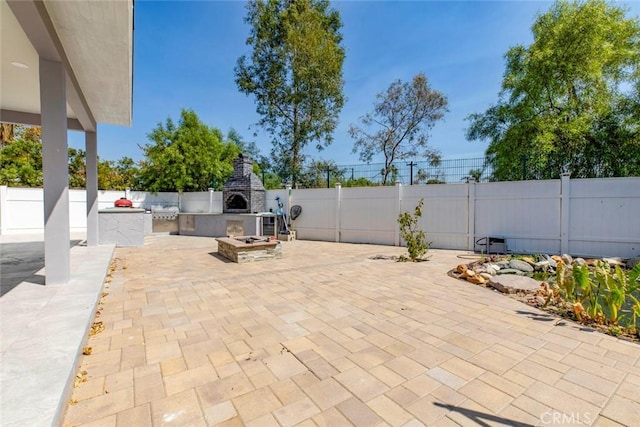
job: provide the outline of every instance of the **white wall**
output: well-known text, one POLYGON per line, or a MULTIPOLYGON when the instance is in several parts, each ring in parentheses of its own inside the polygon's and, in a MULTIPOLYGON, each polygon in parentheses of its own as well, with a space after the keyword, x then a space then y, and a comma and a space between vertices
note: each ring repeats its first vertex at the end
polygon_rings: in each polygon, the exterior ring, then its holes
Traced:
POLYGON ((571 180, 570 191, 569 252, 590 255, 606 254, 610 256, 630 257, 640 255, 640 178, 611 178, 609 179, 581 179, 571 180))
MULTIPOLYGON (((39 188, 19 188, 2 186, 0 190, 0 212, 1 210, 0 234, 42 233, 44 226, 43 190, 39 188)), ((129 199, 133 201, 134 207, 150 209, 178 206, 179 202, 178 193, 160 193, 136 192, 129 192, 129 199)), ((70 216, 70 225, 71 231, 81 232, 86 230, 86 194, 84 190, 69 190, 70 216)), ((98 206, 100 210, 114 206, 114 201, 125 196, 125 191, 98 191, 98 206)))
MULTIPOLYGON (((574 179, 564 177, 559 180, 488 183, 421 185, 388 187, 287 190, 270 190, 266 192, 266 210, 277 211, 276 196, 280 198, 288 214, 292 205, 301 205, 303 214, 293 224, 299 239, 384 244, 388 245, 401 244, 397 220, 399 212, 413 210, 422 197, 425 201, 420 224, 433 248, 472 249, 476 240, 488 236, 506 238, 508 249, 514 252, 545 253, 569 253, 573 255, 630 257, 640 255, 640 178, 574 179)), ((42 190, 0 187, 0 229, 2 234, 42 232, 43 226, 42 190)), ((187 193, 160 193, 130 192, 129 197, 136 207, 151 209, 181 205, 182 212, 208 212, 210 208, 216 213, 222 212, 222 193, 214 192, 211 204, 209 192, 187 193)), ((70 190, 70 224, 73 231, 83 231, 86 227, 85 195, 83 190, 70 190)), ((124 192, 99 192, 100 209, 112 206, 115 200, 124 196, 124 192)))
MULTIPOLYGON (((180 195, 176 192, 168 192, 156 193, 136 191, 130 191, 128 197, 132 201, 134 207, 153 210, 157 209, 173 207, 179 207, 180 203, 180 195)), ((108 199, 111 203, 109 207, 113 206, 113 202, 117 199, 110 196, 108 199)))
POLYGON ((432 242, 432 247, 436 248, 457 249, 467 248, 468 234, 468 224, 469 200, 468 196, 469 188, 468 184, 451 184, 447 185, 440 184, 436 185, 421 185, 402 187, 401 211, 413 212, 419 200, 424 197, 423 213, 419 225, 427 233, 427 240, 432 242))
MULTIPOLYGON (((395 187, 375 187, 341 188, 342 197, 340 204, 340 211, 339 220, 340 224, 339 237, 341 242, 364 243, 371 243, 392 245, 396 243, 397 218, 399 211, 397 200, 399 200, 398 193, 400 186, 395 187)), ((304 204, 302 212, 304 217, 304 204)), ((297 193, 295 194, 297 203, 297 193)))
POLYGON ((294 226, 296 230, 297 238, 307 240, 335 241, 336 225, 336 189, 305 189, 303 190, 292 190, 292 205, 300 205, 302 208, 302 212, 299 218, 295 222, 294 226))
POLYGON ((200 192, 182 193, 180 200, 180 204, 181 212, 194 213, 222 213, 223 211, 222 192, 208 192, 200 192))
POLYGON ((508 248, 516 252, 542 252, 555 254, 561 252, 560 241, 560 222, 561 216, 560 180, 549 180, 547 181, 531 181, 484 183, 475 184, 475 240, 488 236, 503 237, 507 239, 508 248))
MULTIPOLYGON (((44 217, 43 190, 40 188, 16 188, 8 187, 6 190, 6 196, 5 205, 0 208, 4 211, 2 226, 2 234, 17 233, 44 232, 44 217)), ((70 201, 73 199, 70 193, 70 201)), ((76 227, 72 226, 72 229, 76 227)))

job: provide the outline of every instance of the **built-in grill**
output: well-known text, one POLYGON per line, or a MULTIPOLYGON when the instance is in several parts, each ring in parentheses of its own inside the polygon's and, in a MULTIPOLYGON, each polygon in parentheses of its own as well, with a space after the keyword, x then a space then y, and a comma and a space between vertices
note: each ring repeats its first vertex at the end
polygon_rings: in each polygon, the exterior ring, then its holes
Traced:
POLYGON ((251 159, 240 154, 233 162, 234 170, 232 177, 223 185, 223 213, 256 213, 265 211, 265 207, 266 191, 261 181, 253 172, 253 163, 251 159))
POLYGON ((152 233, 166 233, 177 234, 179 231, 179 226, 178 221, 179 211, 178 207, 167 207, 163 208, 157 207, 151 208, 152 218, 152 233))

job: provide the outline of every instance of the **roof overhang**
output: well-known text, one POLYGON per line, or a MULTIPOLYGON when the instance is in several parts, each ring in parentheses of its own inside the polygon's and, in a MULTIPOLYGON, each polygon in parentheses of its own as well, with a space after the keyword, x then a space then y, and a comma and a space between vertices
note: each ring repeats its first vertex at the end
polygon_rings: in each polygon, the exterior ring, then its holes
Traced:
POLYGON ((130 126, 132 114, 133 38, 133 0, 82 1, 0 0, 0 19, 1 26, 0 47, 1 56, 0 111, 2 121, 38 125, 40 117, 39 58, 61 62, 65 65, 67 80, 67 113, 70 129, 96 131, 96 123, 101 123, 130 126), (11 63, 24 64, 29 68, 17 67, 11 63))

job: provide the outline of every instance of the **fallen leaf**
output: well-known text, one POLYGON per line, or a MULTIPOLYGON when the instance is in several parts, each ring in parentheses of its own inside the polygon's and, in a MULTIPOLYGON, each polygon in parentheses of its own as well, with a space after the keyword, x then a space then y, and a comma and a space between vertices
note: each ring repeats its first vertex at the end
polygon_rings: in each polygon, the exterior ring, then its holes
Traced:
POLYGON ((87 378, 86 377, 87 373, 86 371, 82 371, 76 375, 76 379, 74 381, 74 388, 78 388, 82 382, 87 382, 87 378))
POLYGON ((91 355, 92 351, 92 347, 84 347, 83 350, 82 354, 85 355, 91 355))
POLYGON ((105 329, 103 322, 99 321, 101 322, 94 322, 91 327, 89 334, 91 336, 95 335, 101 332, 105 329))

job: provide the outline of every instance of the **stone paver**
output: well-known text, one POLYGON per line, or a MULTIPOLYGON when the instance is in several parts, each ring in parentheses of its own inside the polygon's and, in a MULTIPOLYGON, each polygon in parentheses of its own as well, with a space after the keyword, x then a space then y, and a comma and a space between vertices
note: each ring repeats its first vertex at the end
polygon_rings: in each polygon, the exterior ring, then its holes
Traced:
POLYGON ((93 353, 83 357, 79 370, 87 372, 88 381, 76 387, 63 424, 68 426, 85 425, 301 426, 548 425, 561 421, 632 426, 640 424, 640 346, 581 329, 570 322, 544 322, 545 314, 497 293, 450 278, 445 273, 458 263, 459 252, 432 250, 430 262, 413 264, 368 258, 375 254, 399 255, 403 248, 304 241, 283 242, 284 259, 238 265, 217 259, 215 239, 179 236, 150 236, 143 247, 116 249, 117 264, 100 314, 106 330, 88 339, 93 353))

